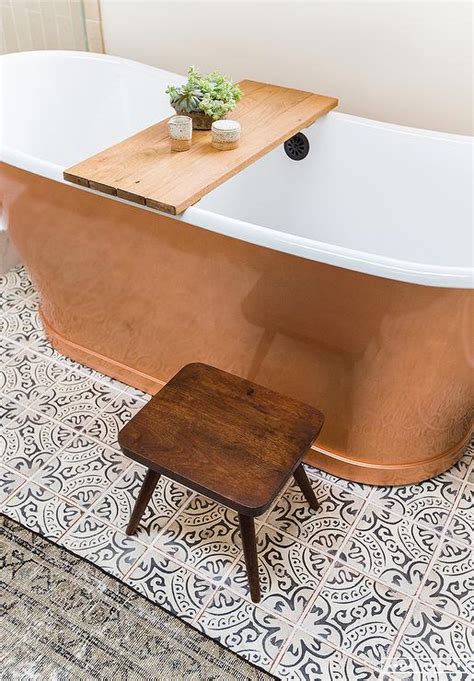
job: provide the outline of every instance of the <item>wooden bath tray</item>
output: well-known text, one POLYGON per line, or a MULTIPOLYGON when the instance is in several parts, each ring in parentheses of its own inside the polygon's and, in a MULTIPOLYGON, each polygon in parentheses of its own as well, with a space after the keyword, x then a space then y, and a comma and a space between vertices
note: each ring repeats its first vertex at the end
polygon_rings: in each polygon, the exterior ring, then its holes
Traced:
POLYGON ((338 99, 297 90, 247 80, 240 83, 243 96, 231 117, 241 122, 242 138, 239 148, 229 151, 218 151, 211 146, 211 131, 193 131, 193 146, 188 152, 171 152, 166 119, 103 151, 64 171, 65 180, 175 215, 182 212, 206 194, 249 165, 337 106, 338 99))

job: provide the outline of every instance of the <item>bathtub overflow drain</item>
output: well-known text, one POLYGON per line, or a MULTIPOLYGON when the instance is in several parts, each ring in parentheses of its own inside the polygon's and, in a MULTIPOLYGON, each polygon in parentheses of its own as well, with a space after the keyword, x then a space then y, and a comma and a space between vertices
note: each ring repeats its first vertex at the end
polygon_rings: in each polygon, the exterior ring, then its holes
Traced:
POLYGON ((295 160, 302 160, 308 155, 309 151, 309 141, 307 137, 302 133, 298 133, 292 137, 284 143, 284 148, 287 155, 290 159, 295 160))

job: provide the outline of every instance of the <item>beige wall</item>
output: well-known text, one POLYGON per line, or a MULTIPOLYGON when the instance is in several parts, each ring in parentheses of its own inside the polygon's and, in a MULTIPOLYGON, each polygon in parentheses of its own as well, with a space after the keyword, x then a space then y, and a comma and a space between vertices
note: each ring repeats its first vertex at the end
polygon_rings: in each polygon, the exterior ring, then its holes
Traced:
POLYGON ((45 49, 58 49, 89 50, 95 52, 103 52, 100 18, 99 0, 0 0, 0 53, 45 49))
POLYGON ((105 48, 108 53, 127 57, 183 73, 192 62, 207 71, 217 67, 237 79, 248 77, 311 90, 340 97, 340 110, 362 116, 401 124, 472 135, 472 81, 471 2, 451 0, 374 0, 370 2, 355 0, 101 0, 105 48))

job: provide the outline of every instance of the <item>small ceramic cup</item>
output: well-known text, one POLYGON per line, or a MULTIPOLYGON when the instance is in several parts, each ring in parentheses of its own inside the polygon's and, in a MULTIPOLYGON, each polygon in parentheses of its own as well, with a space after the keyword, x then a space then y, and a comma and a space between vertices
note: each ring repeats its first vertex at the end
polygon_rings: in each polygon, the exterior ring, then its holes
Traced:
POLYGON ((171 149, 174 151, 184 151, 190 149, 192 141, 192 119, 187 116, 179 115, 171 118, 168 122, 169 135, 171 139, 171 149))
POLYGON ((213 147, 219 150, 228 150, 237 148, 239 145, 241 128, 239 122, 234 120, 227 119, 223 120, 219 120, 212 123, 212 143, 213 147))

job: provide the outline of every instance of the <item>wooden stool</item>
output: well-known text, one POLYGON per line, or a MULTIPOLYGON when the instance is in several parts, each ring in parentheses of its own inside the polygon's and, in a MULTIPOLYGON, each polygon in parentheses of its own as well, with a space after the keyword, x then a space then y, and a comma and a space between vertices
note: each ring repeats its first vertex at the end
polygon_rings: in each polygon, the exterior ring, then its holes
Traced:
POLYGON ((321 430, 324 418, 316 409, 233 375, 200 363, 184 366, 120 431, 118 439, 124 454, 146 466, 148 470, 126 530, 127 534, 134 534, 146 507, 162 474, 237 511, 252 600, 258 603, 260 596, 254 517, 261 515, 268 509, 292 474, 312 509, 317 509, 317 501, 302 464, 303 457, 321 430))

